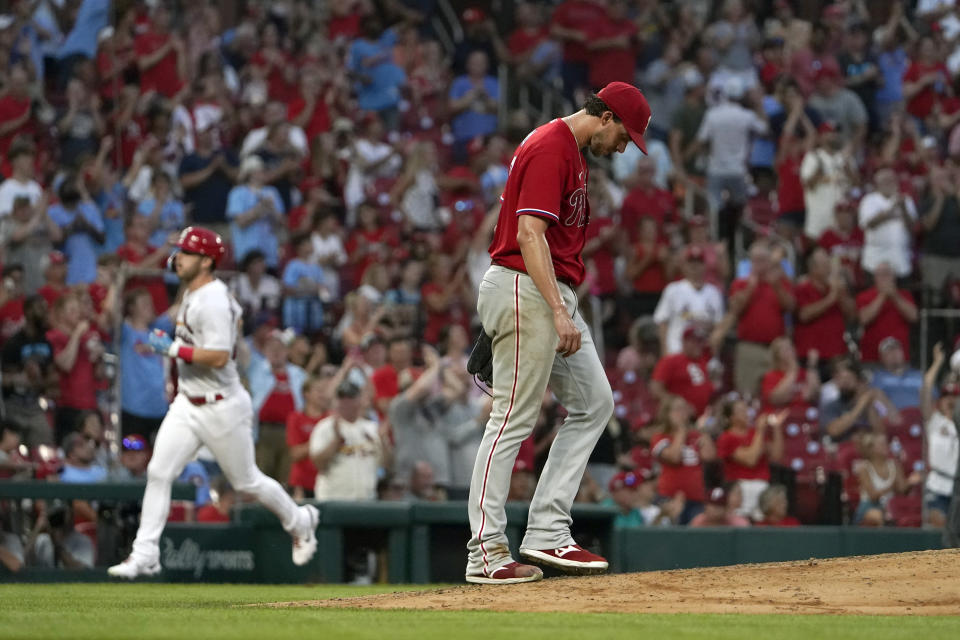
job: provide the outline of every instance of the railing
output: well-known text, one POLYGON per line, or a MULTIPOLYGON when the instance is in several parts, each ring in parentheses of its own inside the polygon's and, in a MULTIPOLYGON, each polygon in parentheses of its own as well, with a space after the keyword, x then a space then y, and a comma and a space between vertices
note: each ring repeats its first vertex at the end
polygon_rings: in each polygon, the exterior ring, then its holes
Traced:
MULTIPOLYGON (((88 500, 139 501, 143 495, 145 482, 128 481, 123 482, 85 483, 72 483, 37 481, 18 481, 0 480, 0 500, 5 499, 88 500)), ((196 495, 196 487, 186 483, 174 483, 172 491, 172 499, 193 501, 196 495)))
MULTIPOLYGON (((930 324, 933 319, 941 319, 947 321, 952 325, 953 321, 960 324, 960 310, 954 309, 930 309, 924 308, 920 310, 920 367, 922 371, 926 371, 928 364, 928 355, 930 352, 930 324)), ((952 352, 953 343, 951 342, 944 345, 948 358, 952 352)), ((955 330, 952 332, 948 332, 951 336, 957 333, 955 330)))

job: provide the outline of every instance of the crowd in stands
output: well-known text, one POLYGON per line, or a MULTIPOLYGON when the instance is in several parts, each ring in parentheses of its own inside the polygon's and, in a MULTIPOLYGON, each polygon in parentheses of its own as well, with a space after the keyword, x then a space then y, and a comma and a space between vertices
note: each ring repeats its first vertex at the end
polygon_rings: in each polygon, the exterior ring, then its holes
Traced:
MULTIPOLYGON (((188 223, 209 226, 224 235, 230 254, 218 267, 245 311, 238 363, 255 402, 258 465, 301 499, 464 499, 491 402, 463 367, 476 333, 475 299, 513 150, 540 121, 527 99, 554 95, 569 113, 608 81, 623 80, 640 86, 653 108, 646 156, 633 146, 610 162, 591 160, 585 281, 576 293, 606 361, 617 409, 590 462, 579 500, 617 505, 619 525, 781 526, 822 521, 817 489, 829 473, 841 474, 847 523, 920 525, 922 500, 927 523, 942 526, 958 458, 953 406, 960 387, 946 363, 955 345, 947 334, 925 373, 915 368, 921 308, 960 306, 960 11, 954 1, 559 0, 455 3, 455 20, 442 20, 441 0, 280 0, 228 3, 157 0, 12 0, 0 20, 0 229, 3 277, 0 293, 3 405, 0 478, 56 478, 65 483, 141 479, 172 388, 170 366, 145 345, 151 328, 170 330, 177 308, 177 280, 165 267, 178 232, 188 223)), ((31 557, 51 557, 82 564, 92 553, 70 536, 97 517, 90 503, 78 503, 54 520, 43 513, 27 539, 31 557)), ((539 420, 517 459, 510 499, 526 500, 565 412, 547 392, 539 420)), ((178 517, 223 520, 237 498, 203 454, 181 477, 198 485, 197 510, 178 517)), ((11 533, 6 532, 0 558, 10 567, 11 533)))

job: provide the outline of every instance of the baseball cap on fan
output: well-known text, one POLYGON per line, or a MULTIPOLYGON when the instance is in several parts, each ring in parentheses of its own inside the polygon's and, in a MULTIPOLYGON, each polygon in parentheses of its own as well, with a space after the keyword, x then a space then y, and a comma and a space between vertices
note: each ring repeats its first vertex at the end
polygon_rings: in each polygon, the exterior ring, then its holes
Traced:
POLYGON ((727 492, 721 487, 714 487, 709 494, 707 502, 712 505, 723 506, 727 506, 727 492))
POLYGON ((627 83, 617 81, 610 83, 600 90, 597 95, 619 119, 626 129, 634 143, 646 154, 647 150, 643 136, 648 126, 652 116, 649 104, 639 89, 627 83))

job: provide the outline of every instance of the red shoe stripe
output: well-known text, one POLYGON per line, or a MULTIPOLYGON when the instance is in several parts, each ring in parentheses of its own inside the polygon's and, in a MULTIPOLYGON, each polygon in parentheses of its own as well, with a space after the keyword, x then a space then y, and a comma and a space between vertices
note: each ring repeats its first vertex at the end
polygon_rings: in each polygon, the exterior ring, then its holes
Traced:
POLYGON ((514 376, 510 400, 504 419, 489 453, 485 469, 479 504, 481 512, 481 525, 477 536, 483 556, 484 568, 484 574, 489 577, 487 553, 482 538, 485 522, 484 502, 488 476, 493 456, 498 443, 509 421, 514 403, 518 377, 518 371, 520 344, 519 298, 518 292, 519 274, 515 278, 515 365, 514 376))

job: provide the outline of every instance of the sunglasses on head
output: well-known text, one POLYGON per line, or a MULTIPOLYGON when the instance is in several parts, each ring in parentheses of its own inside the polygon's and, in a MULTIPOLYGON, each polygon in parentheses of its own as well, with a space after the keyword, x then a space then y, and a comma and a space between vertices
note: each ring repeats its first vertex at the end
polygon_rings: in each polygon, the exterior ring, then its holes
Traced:
POLYGON ((123 438, 122 443, 124 450, 138 451, 142 451, 146 449, 146 444, 142 440, 134 438, 128 437, 123 438))
POLYGON ((635 487, 641 483, 641 478, 636 474, 631 472, 626 474, 622 480, 623 486, 631 488, 635 487))

